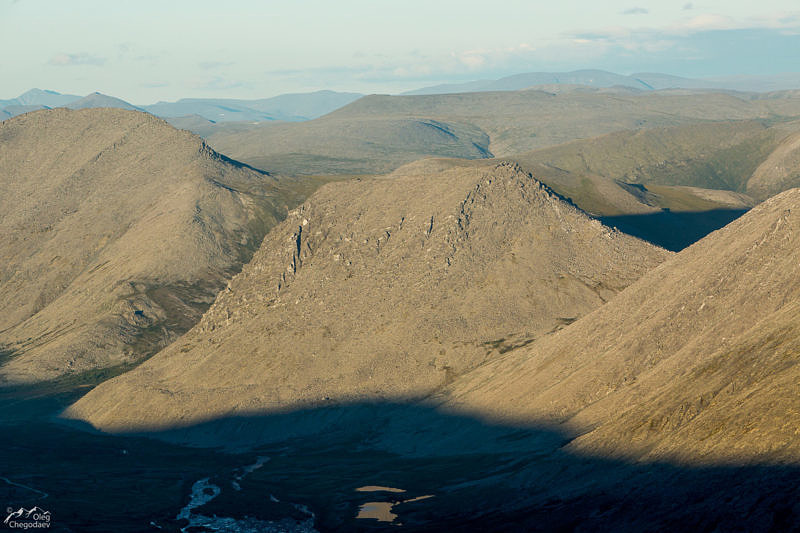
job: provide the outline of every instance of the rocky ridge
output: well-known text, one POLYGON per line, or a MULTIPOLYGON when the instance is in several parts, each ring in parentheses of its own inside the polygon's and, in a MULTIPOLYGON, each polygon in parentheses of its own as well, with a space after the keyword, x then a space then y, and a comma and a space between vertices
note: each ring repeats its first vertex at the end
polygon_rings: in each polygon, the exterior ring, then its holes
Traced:
POLYGON ((600 305, 671 254, 663 250, 605 227, 562 200, 516 165, 429 160, 406 166, 387 177, 327 184, 267 236, 251 262, 230 283, 196 327, 171 346, 132 371, 102 384, 69 409, 66 416, 84 419, 104 430, 121 431, 176 427, 226 417, 356 401, 409 400, 422 398, 473 368, 558 329, 600 305))

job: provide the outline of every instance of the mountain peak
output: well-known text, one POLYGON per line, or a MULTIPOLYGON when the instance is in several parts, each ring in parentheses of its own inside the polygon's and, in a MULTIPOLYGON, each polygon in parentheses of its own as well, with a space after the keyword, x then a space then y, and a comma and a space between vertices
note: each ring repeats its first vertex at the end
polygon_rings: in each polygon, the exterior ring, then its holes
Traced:
POLYGON ((121 99, 103 94, 99 92, 94 92, 80 99, 67 104, 67 108, 74 109, 94 108, 103 107, 110 107, 124 109, 141 111, 141 109, 121 99))
POLYGON ((183 348, 171 346, 130 373, 104 383, 70 409, 69 416, 84 418, 106 430, 192 422, 195 403, 204 399, 203 416, 220 416, 242 409, 280 409, 319 403, 416 397, 427 394, 462 373, 594 309, 670 253, 605 227, 559 198, 515 164, 426 160, 403 167, 385 178, 327 184, 267 236, 251 262, 237 275, 196 327, 180 343, 183 348), (209 404, 207 390, 227 389, 209 404), (179 390, 181 395, 164 397, 153 390, 179 390), (237 354, 251 353, 244 363, 237 354))
POLYGON ((0 162, 1 211, 0 232, 12 232, 20 238, 1 240, 0 251, 12 273, 0 285, 0 329, 4 346, 16 353, 0 367, 0 382, 31 382, 132 361, 148 355, 195 323, 231 274, 240 268, 291 199, 272 178, 213 152, 198 136, 174 128, 150 114, 114 108, 72 110, 60 108, 26 114, 0 123, 3 146, 0 162), (36 285, 20 283, 24 276, 36 276, 36 285), (47 173, 37 171, 42 164, 51 165, 47 173), (72 327, 63 328, 66 315, 72 327))
POLYGON ((31 106, 39 106, 56 107, 65 105, 80 98, 79 96, 59 93, 51 90, 43 90, 38 88, 34 88, 27 91, 9 102, 13 104, 31 106))

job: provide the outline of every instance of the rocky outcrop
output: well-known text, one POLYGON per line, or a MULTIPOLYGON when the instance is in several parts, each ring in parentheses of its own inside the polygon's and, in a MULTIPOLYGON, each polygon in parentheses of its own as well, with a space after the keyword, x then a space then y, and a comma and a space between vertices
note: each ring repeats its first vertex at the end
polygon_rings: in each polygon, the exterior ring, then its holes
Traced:
POLYGON ((516 165, 426 161, 404 167, 388 177, 327 184, 267 236, 251 262, 229 284, 195 328, 141 367, 100 385, 66 413, 111 431, 180 426, 220 417, 356 401, 411 400, 424 397, 477 366, 500 357, 508 350, 540 338, 594 309, 671 254, 663 250, 603 226, 559 198, 516 165))

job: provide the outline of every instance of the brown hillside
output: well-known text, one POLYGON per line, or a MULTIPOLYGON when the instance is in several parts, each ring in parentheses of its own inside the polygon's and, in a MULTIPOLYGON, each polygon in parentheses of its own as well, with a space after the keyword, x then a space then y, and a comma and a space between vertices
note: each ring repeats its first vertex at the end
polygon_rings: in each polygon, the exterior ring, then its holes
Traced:
MULTIPOLYGON (((470 158, 507 157, 579 139, 586 139, 614 132, 707 123, 711 121, 779 120, 800 115, 800 99, 796 94, 777 98, 685 91, 660 91, 637 94, 582 92, 553 93, 540 90, 414 96, 367 96, 316 120, 301 123, 253 125, 249 124, 216 125, 207 139, 212 146, 223 153, 257 167, 289 174, 363 174, 388 172, 408 162, 429 156, 470 158)), ((708 156, 693 148, 694 142, 732 145, 744 135, 721 133, 714 137, 703 137, 701 132, 688 132, 680 149, 704 158, 708 156)), ((618 163, 625 155, 604 153, 593 164, 618 163)), ((733 151, 727 156, 741 156, 748 163, 752 154, 733 151)), ((701 164, 696 170, 706 179, 712 178, 701 164)), ((654 162, 669 161, 673 155, 669 151, 654 162)), ((660 147, 652 144, 649 148, 657 158, 660 147)), ((737 174, 735 169, 721 169, 723 174, 737 174)), ((710 187, 699 183, 674 183, 710 187)))
POLYGON ((689 186, 745 192, 747 182, 753 172, 787 134, 781 127, 769 127, 764 122, 747 120, 706 123, 615 132, 590 139, 579 140, 518 155, 512 158, 522 164, 569 173, 559 181, 581 195, 581 179, 597 176, 628 183, 689 186))
POLYGON ((658 266, 603 307, 552 336, 482 366, 452 385, 447 402, 486 416, 519 420, 554 420, 584 434, 571 444, 572 449, 638 458, 697 462, 720 461, 797 461, 800 457, 800 396, 796 393, 800 377, 800 330, 797 323, 800 279, 797 275, 800 262, 800 190, 793 189, 765 201, 745 215, 658 266))
POLYGON ((393 96, 375 95, 362 98, 324 117, 339 120, 372 117, 426 117, 470 123, 484 131, 490 138, 489 150, 497 156, 505 157, 578 139, 584 139, 616 131, 671 126, 694 123, 800 116, 800 96, 792 94, 751 98, 745 94, 681 91, 658 91, 635 94, 591 93, 571 93, 555 94, 537 90, 520 91, 418 96, 393 96))
POLYGON ((457 122, 411 117, 379 117, 338 118, 324 118, 306 122, 258 125, 238 131, 235 126, 228 126, 207 138, 214 148, 257 167, 292 175, 335 174, 377 174, 389 172, 406 163, 431 156, 476 159, 492 156, 488 149, 489 139, 485 133, 473 125, 457 122))
MULTIPOLYGON (((796 131, 788 135, 755 170, 747 183, 747 192, 754 197, 763 199, 787 189, 800 186, 800 132, 796 131)), ((795 124, 795 128, 799 128, 800 124, 795 124)))
POLYGON ((67 416, 85 419, 100 428, 113 431, 180 426, 228 415, 270 412, 305 406, 322 406, 358 400, 407 399, 424 396, 472 368, 545 335, 597 307, 670 255, 666 251, 609 229, 558 198, 529 175, 513 165, 428 160, 404 167, 389 177, 328 184, 271 232, 253 259, 219 296, 201 322, 181 339, 133 371, 103 383, 69 409, 67 416))
POLYGON ((191 327, 211 303, 215 294, 252 254, 269 228, 286 215, 286 205, 297 204, 296 195, 271 177, 223 158, 207 147, 197 136, 178 130, 148 114, 115 109, 51 110, 28 114, 0 123, 0 232, 7 237, 0 240, 0 349, 2 353, 0 375, 5 382, 30 382, 135 361, 157 350, 191 327))

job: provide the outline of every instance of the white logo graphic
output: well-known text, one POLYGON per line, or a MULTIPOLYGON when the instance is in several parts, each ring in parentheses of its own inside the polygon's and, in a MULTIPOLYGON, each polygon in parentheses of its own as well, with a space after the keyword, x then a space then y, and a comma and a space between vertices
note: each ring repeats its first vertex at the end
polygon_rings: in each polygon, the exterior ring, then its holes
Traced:
POLYGON ((51 515, 49 511, 46 511, 37 506, 27 509, 21 507, 16 511, 10 507, 6 509, 8 514, 3 523, 6 526, 13 529, 46 529, 50 527, 51 515))

